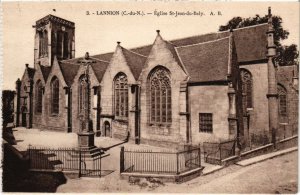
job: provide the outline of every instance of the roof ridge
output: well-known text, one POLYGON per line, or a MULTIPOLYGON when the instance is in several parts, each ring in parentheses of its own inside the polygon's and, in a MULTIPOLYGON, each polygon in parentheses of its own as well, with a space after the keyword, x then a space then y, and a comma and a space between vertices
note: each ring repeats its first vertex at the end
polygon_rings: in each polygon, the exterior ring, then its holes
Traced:
POLYGON ((228 36, 221 38, 209 41, 197 43, 193 44, 180 46, 174 48, 180 48, 193 46, 200 45, 208 43, 215 42, 225 39, 229 39, 230 37, 231 36, 228 36))
POLYGON ((101 62, 110 63, 110 62, 103 60, 93 57, 90 56, 90 58, 101 62))
MULTIPOLYGON (((141 56, 142 57, 147 58, 147 56, 145 56, 136 52, 130 50, 121 46, 122 49, 126 49, 125 50, 137 55, 141 56)), ((144 47, 145 47, 145 46, 144 45, 144 47)), ((141 46, 141 48, 142 48, 142 47, 141 46)))
MULTIPOLYGON (((182 38, 178 38, 173 40, 169 40, 172 42, 179 41, 183 39, 196 37, 210 35, 214 34, 218 34, 225 33, 230 31, 230 29, 229 29, 225 31, 209 32, 204 34, 200 34, 186 37, 182 38)), ((264 25, 269 24, 267 23, 262 23, 260 24, 252 25, 250 26, 242 27, 234 29, 232 30, 234 31, 241 30, 249 28, 251 28, 264 25)))
MULTIPOLYGON (((78 65, 78 64, 71 62, 70 62, 66 60, 60 62, 62 63, 66 63, 74 65, 78 65)), ((72 60, 76 59, 77 58, 73 58, 72 60)))

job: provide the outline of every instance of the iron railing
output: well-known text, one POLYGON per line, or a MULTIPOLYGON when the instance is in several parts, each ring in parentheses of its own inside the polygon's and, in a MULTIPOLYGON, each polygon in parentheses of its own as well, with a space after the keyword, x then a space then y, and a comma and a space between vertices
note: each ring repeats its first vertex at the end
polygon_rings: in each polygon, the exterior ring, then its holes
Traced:
POLYGON ((219 143, 205 142, 203 143, 204 157, 205 162, 213 164, 217 164, 221 165, 222 164, 222 160, 235 155, 235 148, 236 140, 228 140, 230 141, 218 142, 219 143))
POLYGON ((200 148, 191 148, 187 150, 175 152, 171 151, 163 151, 141 150, 129 150, 122 147, 120 154, 120 172, 132 172, 145 173, 168 174, 175 174, 173 175, 179 174, 201 167, 201 155, 200 148))
POLYGON ((29 146, 28 151, 29 158, 30 164, 30 170, 51 171, 72 171, 78 173, 79 177, 84 176, 101 176, 101 154, 95 158, 93 157, 87 152, 78 148, 55 148, 41 147, 29 146))

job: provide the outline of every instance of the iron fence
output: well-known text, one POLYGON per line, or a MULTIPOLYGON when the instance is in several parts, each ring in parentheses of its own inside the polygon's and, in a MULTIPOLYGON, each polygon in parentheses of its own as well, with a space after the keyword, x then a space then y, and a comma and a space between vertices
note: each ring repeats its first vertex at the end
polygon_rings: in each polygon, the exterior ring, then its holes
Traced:
POLYGON ((87 151, 77 148, 54 148, 29 146, 28 151, 29 158, 30 164, 30 170, 51 171, 72 171, 78 173, 79 177, 84 176, 101 176, 101 155, 95 158, 90 155, 87 151))
POLYGON ((201 167, 201 155, 200 148, 191 148, 187 150, 177 152, 169 151, 163 151, 141 150, 127 150, 122 147, 120 154, 120 172, 137 172, 141 173, 172 174, 179 174, 201 167))
POLYGON ((219 164, 219 166, 222 162, 222 160, 235 155, 235 150, 236 140, 230 140, 228 141, 215 143, 209 142, 205 142, 203 143, 204 157, 205 162, 213 164, 219 164))

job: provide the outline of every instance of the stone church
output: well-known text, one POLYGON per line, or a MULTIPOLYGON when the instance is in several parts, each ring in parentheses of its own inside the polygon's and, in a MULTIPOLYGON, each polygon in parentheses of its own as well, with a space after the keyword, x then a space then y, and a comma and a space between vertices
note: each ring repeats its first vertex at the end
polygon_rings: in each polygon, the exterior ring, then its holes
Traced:
MULTIPOLYGON (((273 41, 274 32, 271 19, 271 14, 269 9, 270 18, 268 23, 222 32, 218 32, 168 41, 164 39, 159 30, 153 44, 135 48, 124 48, 118 41, 114 52, 90 56, 90 109, 91 127, 97 136, 103 136, 129 140, 134 142, 175 148, 183 144, 197 144, 205 142, 218 142, 239 137, 248 140, 254 136, 262 136, 266 135, 268 139, 272 140, 272 132, 276 131, 276 135, 283 131, 296 132, 298 128, 298 73, 297 66, 277 67, 273 60, 276 48, 273 41)), ((29 128, 35 128, 71 133, 78 133, 80 128, 80 115, 83 111, 85 99, 84 91, 81 84, 85 70, 81 62, 84 57, 75 58, 75 23, 52 15, 49 15, 37 21, 35 26, 34 69, 26 65, 23 77, 16 82, 15 115, 15 125, 29 128)))

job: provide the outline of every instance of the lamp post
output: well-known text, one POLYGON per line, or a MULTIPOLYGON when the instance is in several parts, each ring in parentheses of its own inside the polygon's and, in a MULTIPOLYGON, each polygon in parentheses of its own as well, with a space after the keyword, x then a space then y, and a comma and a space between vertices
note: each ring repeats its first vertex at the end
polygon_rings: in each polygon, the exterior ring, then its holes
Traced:
POLYGON ((90 86, 91 84, 89 76, 89 69, 91 64, 96 62, 89 58, 89 54, 90 53, 86 52, 85 56, 86 57, 78 62, 85 68, 85 71, 84 76, 80 83, 82 90, 84 93, 82 94, 84 103, 83 104, 83 111, 80 115, 79 119, 80 127, 78 135, 78 144, 80 148, 87 149, 94 147, 94 134, 91 123, 90 116, 90 105, 91 105, 90 101, 91 97, 90 92, 90 86))

